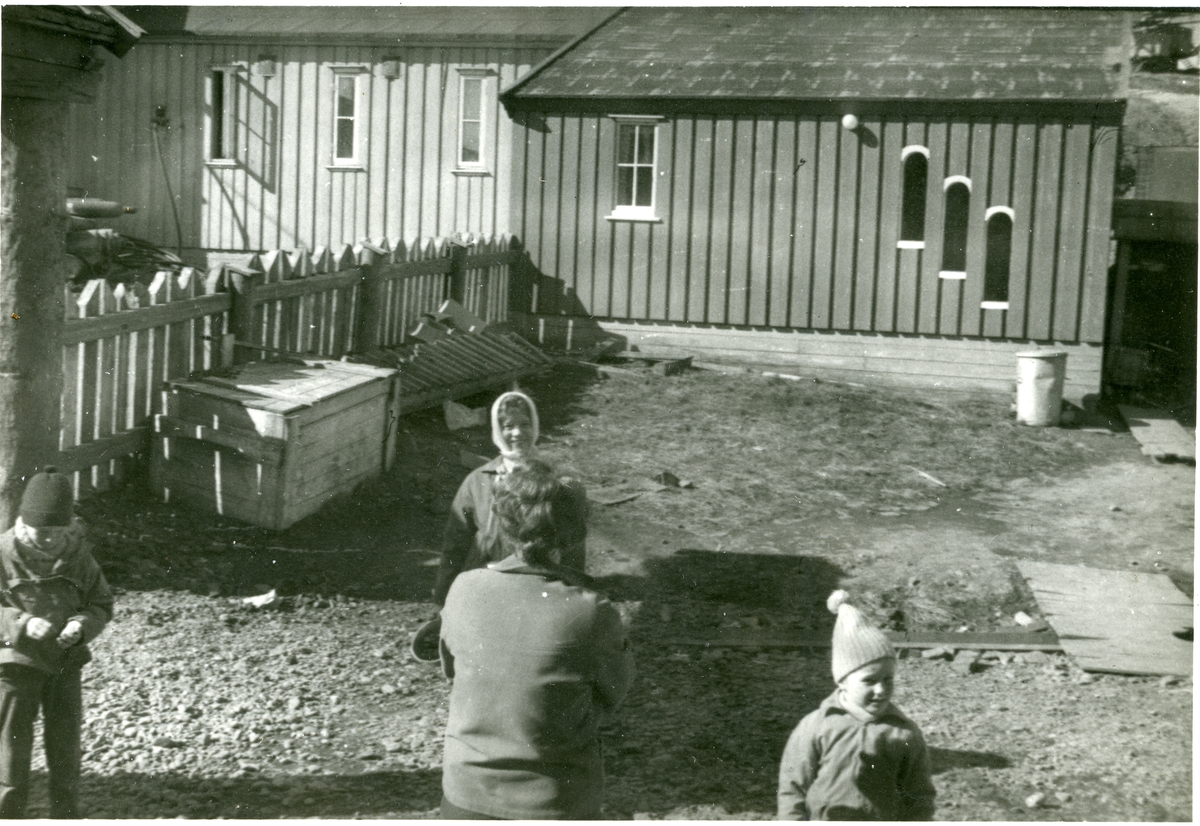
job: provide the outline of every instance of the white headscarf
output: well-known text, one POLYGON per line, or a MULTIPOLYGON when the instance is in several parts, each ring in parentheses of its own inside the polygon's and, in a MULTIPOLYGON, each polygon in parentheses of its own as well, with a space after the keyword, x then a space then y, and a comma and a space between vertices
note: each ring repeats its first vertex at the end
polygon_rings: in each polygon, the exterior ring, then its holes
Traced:
POLYGON ((491 418, 492 440, 499 450, 505 462, 506 469, 511 469, 512 463, 518 459, 533 458, 537 455, 536 446, 540 431, 538 412, 536 406, 531 398, 519 391, 508 391, 497 397, 491 408, 491 418), (505 441, 502 434, 499 419, 499 412, 504 402, 510 398, 517 398, 523 401, 527 407, 530 415, 532 431, 532 443, 529 452, 522 453, 512 450, 505 441))

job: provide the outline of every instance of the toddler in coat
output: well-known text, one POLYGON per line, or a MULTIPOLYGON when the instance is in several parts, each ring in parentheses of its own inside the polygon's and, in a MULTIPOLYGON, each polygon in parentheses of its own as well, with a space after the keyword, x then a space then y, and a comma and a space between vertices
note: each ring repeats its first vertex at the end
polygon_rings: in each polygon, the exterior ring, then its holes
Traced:
POLYGON ((82 722, 81 667, 92 658, 86 644, 102 631, 112 615, 114 597, 87 543, 83 521, 73 515, 73 493, 68 479, 51 468, 30 478, 23 494, 16 524, 0 536, 0 818, 23 818, 27 803, 35 721, 40 710, 43 716, 43 740, 49 776, 51 818, 80 818, 78 797, 81 757, 80 743, 82 722))
POLYGON ((832 673, 838 687, 816 710, 804 717, 789 738, 781 760, 777 801, 779 820, 932 820, 935 796, 928 753, 920 729, 891 703, 896 665, 894 649, 882 630, 869 623, 855 607, 846 602, 847 592, 839 590, 831 595, 826 605, 837 615, 832 640, 832 673))

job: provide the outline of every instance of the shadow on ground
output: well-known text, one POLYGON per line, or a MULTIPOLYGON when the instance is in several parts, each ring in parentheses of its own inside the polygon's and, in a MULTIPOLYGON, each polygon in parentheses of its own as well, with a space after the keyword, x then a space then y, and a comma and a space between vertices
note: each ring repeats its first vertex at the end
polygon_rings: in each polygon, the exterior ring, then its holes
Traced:
MULTIPOLYGON (((195 818, 211 819, 220 818, 254 819, 288 817, 332 819, 429 817, 434 814, 441 801, 441 771, 419 770, 408 771, 396 770, 357 774, 287 777, 285 782, 248 773, 241 777, 207 780, 176 774, 117 773, 100 777, 85 773, 82 778, 81 798, 85 800, 99 798, 115 802, 110 810, 87 809, 86 817, 122 819, 195 818), (104 786, 102 795, 95 787, 104 786)), ((45 817, 48 809, 45 773, 36 773, 32 779, 29 816, 45 817)))
POLYGON ((700 803, 733 812, 774 812, 779 757, 787 738, 802 716, 816 707, 832 689, 827 649, 771 651, 705 646, 704 641, 726 629, 775 627, 805 635, 831 633, 833 614, 816 611, 844 573, 836 566, 816 558, 686 550, 646 561, 646 577, 606 577, 599 583, 615 597, 640 601, 631 623, 639 674, 638 685, 604 735, 609 777, 605 811, 612 817, 629 817, 639 812, 663 812, 700 803), (762 679, 776 679, 780 669, 795 676, 780 682, 781 692, 768 704, 747 703, 747 696, 762 696, 751 688, 762 679))

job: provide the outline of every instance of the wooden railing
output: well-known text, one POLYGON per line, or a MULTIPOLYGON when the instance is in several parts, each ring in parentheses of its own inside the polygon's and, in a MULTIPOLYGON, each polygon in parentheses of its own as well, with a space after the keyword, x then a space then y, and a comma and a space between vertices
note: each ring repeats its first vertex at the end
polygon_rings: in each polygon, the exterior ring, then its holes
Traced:
POLYGON ((68 317, 63 330, 63 390, 59 469, 76 473, 76 490, 103 490, 123 474, 123 458, 144 453, 149 447, 149 423, 154 413, 165 413, 166 381, 277 351, 335 358, 364 349, 400 345, 421 315, 435 310, 446 298, 454 298, 476 315, 490 322, 507 320, 509 285, 524 255, 513 238, 431 239, 415 243, 366 242, 337 250, 278 250, 255 254, 211 254, 207 272, 186 267, 177 275, 160 271, 150 285, 90 281, 79 293, 67 292, 68 317))

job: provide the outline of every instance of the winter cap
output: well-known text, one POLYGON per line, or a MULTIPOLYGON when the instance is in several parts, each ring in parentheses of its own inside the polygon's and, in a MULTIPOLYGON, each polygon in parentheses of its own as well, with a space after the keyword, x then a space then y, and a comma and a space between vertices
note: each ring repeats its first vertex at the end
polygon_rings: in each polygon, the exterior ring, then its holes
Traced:
POLYGON ((896 656, 894 650, 885 633, 866 619, 859 610, 847 602, 849 594, 843 590, 835 590, 826 601, 828 609, 837 615, 832 638, 832 674, 837 683, 854 671, 872 662, 896 656))
POLYGON ((73 515, 73 489, 67 476, 58 473, 56 467, 48 466, 46 470, 33 476, 29 481, 23 493, 19 511, 20 518, 28 526, 38 528, 53 526, 66 526, 71 523, 73 515))
POLYGON ((492 406, 490 416, 493 442, 500 451, 502 456, 510 459, 517 457, 517 452, 510 449, 503 438, 501 424, 499 420, 500 411, 505 402, 511 399, 518 399, 524 402, 530 416, 532 431, 532 443, 536 444, 539 436, 539 419, 536 406, 530 397, 520 391, 508 391, 497 397, 492 406))

